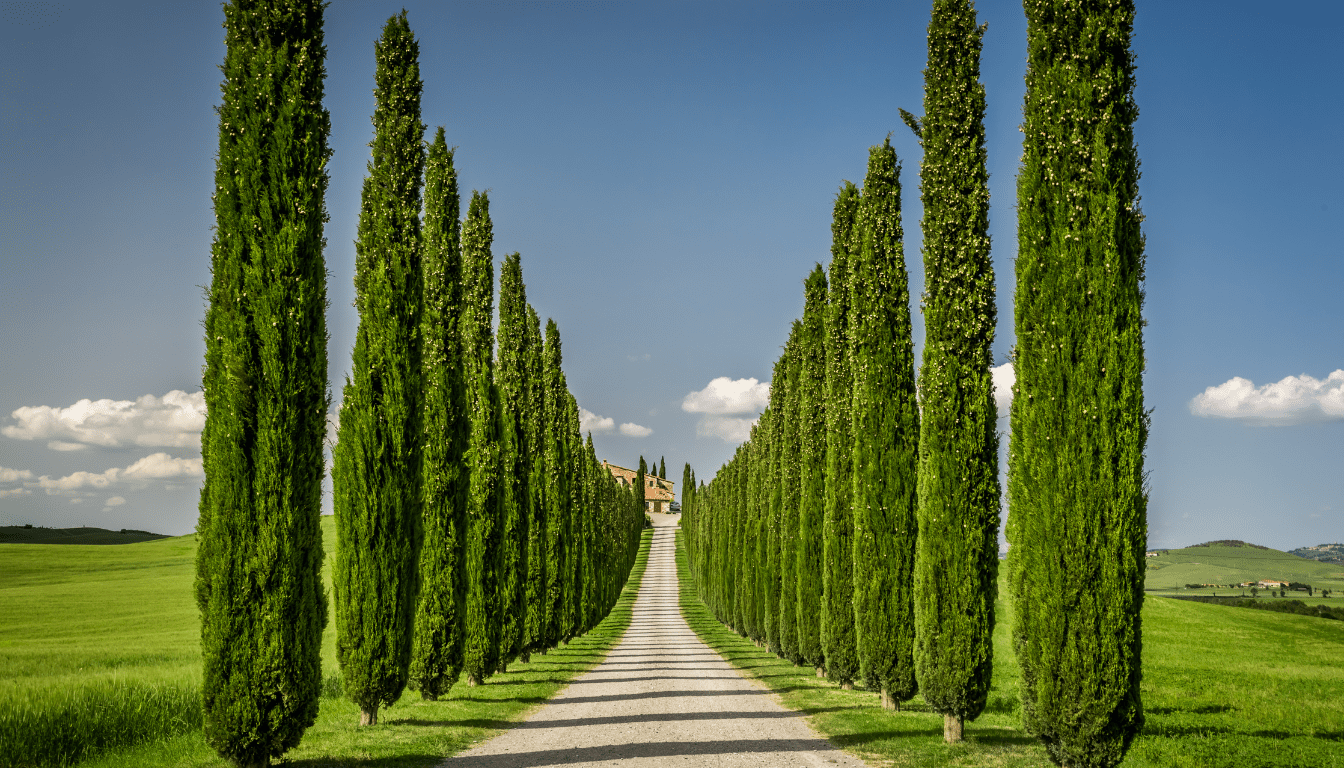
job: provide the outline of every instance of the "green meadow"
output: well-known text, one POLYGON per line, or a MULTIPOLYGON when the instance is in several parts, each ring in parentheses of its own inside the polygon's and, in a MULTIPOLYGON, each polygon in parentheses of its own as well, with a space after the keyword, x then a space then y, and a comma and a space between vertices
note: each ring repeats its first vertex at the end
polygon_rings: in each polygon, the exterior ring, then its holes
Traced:
MULTIPOLYGON (((1144 650, 1143 691, 1146 725, 1123 764, 1129 768, 1344 768, 1344 622, 1161 598, 1148 597, 1143 612, 1144 650)), ((1038 768, 1052 765, 1037 740, 1021 729, 1018 669, 1009 638, 1012 614, 1004 600, 998 602, 993 689, 986 712, 966 726, 966 741, 956 746, 943 743, 943 718, 917 697, 896 713, 881 710, 876 692, 846 691, 815 677, 814 669, 796 667, 731 631, 715 619, 694 592, 679 535, 678 554, 682 612, 701 638, 734 664, 778 692, 786 706, 808 714, 811 725, 839 745, 879 765, 1038 768)))
MULTIPOLYGON (((223 768, 229 764, 217 757, 201 736, 199 621, 191 590, 194 573, 194 535, 119 546, 0 544, 0 768, 79 765, 94 768, 223 768)), ((287 759, 315 768, 353 765, 404 768, 428 767, 516 722, 582 672, 599 662, 628 626, 631 608, 645 566, 650 538, 648 531, 618 606, 594 631, 525 664, 516 663, 478 688, 457 685, 446 699, 427 703, 410 690, 370 728, 357 728, 358 709, 340 696, 333 627, 324 634, 323 664, 327 676, 319 719, 287 759)), ((334 519, 322 518, 328 566, 324 574, 330 594, 329 568, 334 550, 334 519)))

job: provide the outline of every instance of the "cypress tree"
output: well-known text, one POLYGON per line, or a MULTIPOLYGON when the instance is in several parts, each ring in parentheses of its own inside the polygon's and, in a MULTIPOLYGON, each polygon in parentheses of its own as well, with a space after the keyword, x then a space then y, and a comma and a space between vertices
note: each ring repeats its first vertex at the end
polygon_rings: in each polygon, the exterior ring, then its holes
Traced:
POLYGON ((1138 199, 1139 162, 1134 144, 1134 61, 1130 48, 1134 11, 1132 1, 1080 4, 1045 0, 1027 3, 1028 39, 1023 158, 1018 183, 1018 249, 1015 302, 1016 384, 1011 412, 1008 583, 1014 610, 1013 638, 1022 673, 1023 719, 1027 729, 1043 740, 1053 761, 1075 768, 1105 768, 1119 764, 1144 722, 1140 695, 1141 629, 1146 537, 1146 501, 1143 461, 1148 425, 1142 394, 1144 243, 1138 199))
POLYGON ((582 506, 584 476, 582 470, 583 449, 584 445, 579 433, 578 407, 576 400, 566 387, 564 393, 563 433, 567 448, 566 473, 570 480, 569 487, 570 544, 567 562, 565 599, 564 636, 566 642, 583 633, 581 609, 582 579, 585 556, 584 521, 585 513, 582 506))
POLYGON ((544 447, 542 453, 546 466, 545 493, 547 524, 547 609, 547 629, 544 643, 547 648, 564 640, 564 594, 570 548, 569 479, 565 469, 568 463, 567 448, 564 431, 564 413, 568 395, 562 370, 562 354, 560 334, 553 320, 548 319, 543 356, 544 408, 544 447))
POLYGON ((660 478, 666 479, 666 468, 665 457, 661 457, 659 465, 658 476, 660 478))
POLYGON ((855 632, 852 498, 853 492, 852 443, 850 417, 853 388, 849 343, 849 263, 855 218, 860 201, 858 189, 850 182, 845 182, 836 198, 832 227, 833 238, 825 322, 826 386, 826 470, 821 635, 828 677, 843 687, 851 687, 859 672, 855 632))
POLYGON ((499 518, 500 449, 498 435, 498 390, 493 380, 493 259, 491 251, 493 230, 489 214, 488 193, 473 192, 462 234, 463 301, 461 320, 462 368, 466 387, 469 434, 466 462, 469 473, 466 534, 463 551, 464 573, 467 583, 464 607, 464 639, 463 662, 470 686, 480 685, 494 670, 499 658, 501 608, 498 604, 500 544, 503 526, 499 518))
POLYGON ((323 233, 330 119, 322 104, 324 85, 323 3, 304 0, 284 4, 239 0, 224 4, 226 45, 213 202, 217 225, 211 251, 211 280, 204 323, 206 353, 202 385, 208 409, 201 445, 205 480, 200 496, 195 589, 201 616, 204 735, 217 753, 241 766, 263 766, 293 747, 316 718, 321 684, 321 636, 328 616, 320 572, 324 558, 319 518, 328 404, 323 233))
POLYGON ((465 588, 460 551, 465 530, 468 477, 464 469, 468 432, 459 329, 461 302, 460 202, 452 151, 447 145, 443 127, 438 128, 428 151, 425 172, 425 207, 422 233, 424 302, 421 330, 423 351, 424 435, 422 447, 422 515, 424 536, 420 560, 421 585, 416 616, 410 683, 429 701, 447 694, 460 675, 462 663, 461 607, 465 588))
POLYGON ((854 602, 860 671, 868 686, 880 689, 884 706, 892 707, 916 693, 913 664, 914 610, 911 588, 917 532, 916 521, 919 415, 916 400, 907 272, 904 260, 900 202, 899 163, 888 139, 871 150, 855 232, 859 242, 850 267, 850 336, 853 391, 851 418, 853 454, 854 602))
POLYGON ((528 308, 520 255, 516 252, 506 257, 501 268, 500 291, 499 352, 495 377, 500 391, 500 521, 502 525, 498 605, 502 622, 500 639, 501 661, 506 663, 523 651, 527 610, 526 602, 528 539, 531 461, 533 446, 528 443, 530 411, 527 375, 529 353, 528 308))
POLYGON ((825 659, 822 652, 820 619, 822 606, 825 494, 826 440, 826 391, 825 316, 827 300, 827 280, 823 269, 818 263, 805 281, 805 299, 799 356, 799 452, 797 564, 796 569, 798 611, 799 655, 804 664, 816 667, 818 677, 823 676, 825 659))
POLYGON ((797 665, 802 661, 798 646, 797 599, 798 506, 800 435, 801 368, 802 324, 795 320, 784 349, 786 385, 779 461, 780 505, 778 513, 779 559, 779 616, 777 630, 781 656, 797 665))
POLYGON ((978 75, 983 31, 970 0, 935 0, 928 30, 928 61, 925 76, 924 118, 916 123, 924 154, 921 170, 923 252, 927 290, 923 298, 926 338, 920 372, 921 418, 918 506, 919 532, 915 571, 916 615, 916 673, 923 696, 933 710, 945 714, 945 740, 960 741, 965 719, 974 719, 983 711, 991 682, 994 614, 997 586, 999 505, 997 418, 990 367, 996 315, 988 223, 989 197, 983 122, 986 97, 978 75))
POLYGON ((418 69, 418 46, 403 12, 389 19, 376 46, 374 141, 363 188, 356 244, 355 304, 360 318, 334 453, 333 494, 337 533, 337 555, 333 572, 337 618, 337 652, 347 696, 361 708, 361 725, 376 723, 378 708, 396 702, 408 681, 418 589, 421 530, 422 353, 420 334, 423 294, 420 235, 421 179, 425 161, 419 105, 422 86, 418 69))
POLYGON ((524 384, 528 401, 528 414, 525 430, 532 453, 529 463, 529 507, 531 517, 528 528, 528 569, 525 599, 527 610, 524 632, 524 662, 532 652, 544 652, 549 645, 545 642, 548 619, 547 587, 548 533, 545 490, 546 478, 544 412, 544 384, 543 345, 539 317, 530 304, 527 308, 528 318, 524 384))

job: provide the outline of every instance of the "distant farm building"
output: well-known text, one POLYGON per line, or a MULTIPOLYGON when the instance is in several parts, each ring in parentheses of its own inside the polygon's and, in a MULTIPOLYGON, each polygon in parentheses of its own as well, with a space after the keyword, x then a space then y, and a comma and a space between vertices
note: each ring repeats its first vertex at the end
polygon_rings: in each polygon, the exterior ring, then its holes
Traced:
MULTIPOLYGON (((674 482, 651 474, 645 474, 645 487, 646 511, 652 513, 664 513, 669 511, 669 506, 675 499, 674 482)), ((602 465, 624 486, 628 487, 637 482, 638 471, 609 463, 605 460, 602 465)))

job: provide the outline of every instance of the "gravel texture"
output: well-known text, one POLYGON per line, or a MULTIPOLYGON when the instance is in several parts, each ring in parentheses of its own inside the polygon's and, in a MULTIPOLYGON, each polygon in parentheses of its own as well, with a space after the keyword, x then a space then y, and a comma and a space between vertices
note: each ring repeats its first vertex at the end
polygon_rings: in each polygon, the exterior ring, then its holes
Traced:
POLYGON ((443 763, 453 768, 532 768, 542 766, 621 766, 631 768, 690 766, 864 766, 863 762, 840 751, 810 729, 801 714, 785 709, 762 683, 745 679, 695 635, 680 613, 674 539, 678 516, 653 514, 655 528, 648 564, 627 633, 602 663, 574 681, 520 725, 443 763))

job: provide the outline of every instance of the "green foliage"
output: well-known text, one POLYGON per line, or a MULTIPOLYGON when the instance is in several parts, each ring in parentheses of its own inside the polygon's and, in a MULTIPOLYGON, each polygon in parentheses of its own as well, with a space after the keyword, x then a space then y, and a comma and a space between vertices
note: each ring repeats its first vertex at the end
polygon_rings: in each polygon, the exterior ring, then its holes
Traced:
POLYGON ((500 394, 500 521, 502 525, 498 607, 502 620, 500 646, 503 661, 510 660, 524 650, 524 632, 527 616, 526 590, 528 573, 529 527, 532 518, 530 485, 534 447, 530 441, 534 431, 530 424, 535 418, 527 371, 531 357, 528 307, 523 279, 520 254, 515 252, 505 258, 501 271, 500 290, 499 351, 496 373, 500 394))
POLYGON ((548 319, 543 354, 543 404, 545 480, 544 489, 547 522, 546 613, 547 627, 542 647, 549 647, 564 640, 566 623, 565 606, 566 575, 569 569, 571 524, 569 476, 565 469, 568 464, 568 447, 565 437, 565 416, 568 394, 562 368, 562 354, 560 333, 554 321, 548 319))
POLYGON ((319 524, 328 405, 325 262, 323 256, 330 118, 322 103, 324 82, 323 3, 306 0, 286 4, 241 0, 224 4, 225 46, 213 204, 216 218, 205 320, 206 358, 201 382, 208 411, 202 437, 203 486, 200 497, 195 592, 201 616, 202 704, 205 739, 222 755, 241 764, 261 763, 294 747, 317 716, 321 635, 327 616, 320 571, 323 555, 319 524))
POLYGON ((467 463, 470 477, 467 510, 467 533, 464 545, 464 570, 467 581, 464 622, 464 668, 471 684, 478 684, 495 671, 500 652, 501 608, 498 604, 502 528, 498 488, 500 480, 499 393, 494 381, 493 346, 493 229, 489 214, 488 194, 474 191, 462 235, 463 283, 463 310, 461 318, 461 337, 469 432, 467 463))
POLYGON ((882 689, 897 703, 914 695, 913 647, 915 611, 911 589, 917 531, 916 518, 919 415, 916 400, 908 285, 903 250, 898 161, 888 139, 880 146, 871 147, 856 228, 858 246, 851 262, 849 281, 850 344, 853 381, 851 410, 854 531, 854 605, 860 673, 869 686, 882 689))
POLYGON ((859 674, 854 602, 853 476, 851 420, 853 377, 850 353, 850 264, 856 218, 861 200, 859 191, 852 182, 845 181, 837 195, 833 213, 831 260, 829 268, 829 292, 825 317, 826 389, 826 450, 823 588, 821 611, 821 637, 828 678, 840 684, 852 683, 859 674))
POLYGON ((12 544, 25 543, 95 545, 128 544, 169 538, 165 535, 129 529, 115 531, 94 527, 60 528, 35 527, 29 524, 22 526, 0 526, 0 543, 12 544))
POLYGON ((528 460, 528 502, 531 518, 528 525, 527 579, 525 590, 526 614, 524 629, 523 654, 544 650, 548 645, 545 641, 548 622, 547 580, 548 554, 548 530, 546 498, 547 463, 543 442, 545 435, 543 340, 538 316, 532 305, 527 306, 527 316, 524 367, 524 381, 527 416, 524 426, 524 437, 532 453, 528 460))
POLYGON ((468 478, 465 469, 468 431, 460 338, 461 293, 460 202, 452 151, 447 146, 443 127, 439 127, 428 151, 425 174, 425 209, 422 233, 422 259, 424 302, 421 327, 423 359, 424 437, 422 444, 423 542, 420 563, 420 586, 409 684, 430 701, 446 694, 461 674, 462 662, 462 631, 461 610, 466 586, 462 564, 462 544, 465 533, 468 478))
POLYGON ((1138 111, 1133 99, 1134 64, 1130 46, 1134 9, 1128 0, 1101 5, 1041 0, 1027 3, 1028 59, 1023 125, 1024 151, 1018 183, 1018 250, 1014 317, 1017 342, 1009 460, 1009 584, 1016 614, 1014 637, 1021 665, 1024 721, 1057 762, 1079 768, 1114 766, 1120 762, 1145 721, 1139 691, 1147 495, 1142 460, 1149 425, 1142 394, 1144 248, 1138 199, 1138 159, 1131 130, 1138 111))
POLYGON ((977 27, 975 10, 970 0, 935 0, 928 32, 928 62, 925 71, 924 116, 920 122, 923 253, 927 289, 922 302, 926 336, 920 373, 921 403, 918 484, 918 545, 915 565, 916 633, 916 674, 923 697, 937 711, 961 720, 977 718, 986 705, 991 680, 998 557, 999 504, 997 418, 991 367, 996 314, 988 222, 989 198, 983 123, 986 97, 978 75, 983 28, 977 27))
POLYGON ((376 46, 374 138, 362 195, 356 242, 355 304, 360 317, 350 375, 345 384, 337 444, 334 449, 333 496, 338 531, 335 576, 339 660, 347 696, 375 723, 377 709, 397 701, 408 681, 419 581, 423 423, 421 322, 423 295, 420 233, 421 179, 425 161, 419 103, 422 87, 418 67, 418 45, 403 13, 389 19, 376 46))
MULTIPOLYGON (((779 609, 776 638, 781 656, 795 663, 802 663, 798 643, 797 615, 798 599, 797 559, 798 545, 800 459, 801 451, 800 424, 803 341, 803 325, 794 320, 781 358, 784 362, 783 406, 777 480, 780 486, 779 506, 776 523, 779 539, 779 609)), ((777 375, 773 385, 778 385, 781 379, 777 375)))
POLYGON ((817 264, 804 283, 805 300, 800 339, 798 384, 799 388, 799 413, 798 432, 799 452, 797 562, 796 566, 798 647, 799 656, 806 665, 823 668, 825 662, 821 641, 826 465, 826 410, 827 388, 826 332, 827 280, 823 268, 817 264))

